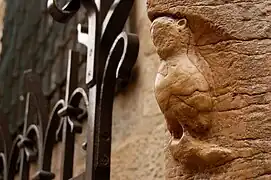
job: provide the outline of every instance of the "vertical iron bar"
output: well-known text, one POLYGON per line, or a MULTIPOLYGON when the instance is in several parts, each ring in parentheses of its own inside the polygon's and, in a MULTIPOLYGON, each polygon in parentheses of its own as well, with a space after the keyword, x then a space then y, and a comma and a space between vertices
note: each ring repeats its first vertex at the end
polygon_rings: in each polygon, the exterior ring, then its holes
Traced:
POLYGON ((87 44, 87 56, 86 83, 89 87, 90 86, 94 84, 96 80, 96 76, 95 59, 98 58, 98 47, 100 39, 100 24, 99 10, 99 6, 100 0, 95 0, 98 2, 97 3, 89 5, 88 6, 88 34, 94 34, 96 35, 91 37, 89 36, 88 35, 87 44))
POLYGON ((20 153, 21 154, 20 157, 21 157, 20 160, 20 165, 19 176, 20 180, 29 180, 29 162, 26 161, 26 156, 23 148, 22 150, 21 148, 20 153))
POLYGON ((95 133, 97 114, 96 110, 97 108, 97 67, 98 63, 97 62, 99 58, 99 51, 101 31, 101 22, 99 13, 100 5, 100 0, 95 0, 94 4, 93 4, 87 8, 89 12, 88 17, 88 37, 87 46, 88 50, 87 59, 87 68, 86 83, 89 89, 89 107, 88 112, 87 143, 87 152, 86 171, 85 180, 94 180, 94 174, 96 166, 95 157, 94 158, 95 150, 95 133), (90 37, 89 34, 95 35, 90 37))
MULTIPOLYGON (((126 54, 128 37, 121 33, 133 4, 134 0, 73 0, 61 9, 56 6, 56 0, 49 0, 49 7, 51 15, 58 21, 63 22, 71 17, 78 9, 78 3, 82 2, 88 13, 88 33, 83 33, 86 40, 82 39, 83 37, 78 38, 78 41, 86 45, 88 50, 87 55, 86 82, 89 92, 89 101, 87 133, 87 154, 85 180, 106 180, 110 179, 110 166, 111 144, 112 118, 113 99, 114 99, 116 80, 116 71, 118 71, 119 63, 123 61, 126 54)), ((126 61, 130 61, 129 66, 132 67, 136 58, 138 50, 138 44, 136 40, 134 48, 136 52, 131 53, 135 59, 130 57, 124 60, 126 61)), ((66 142, 67 140, 67 133, 68 119, 65 119, 63 136, 66 142)), ((71 92, 66 89, 66 106, 71 92)), ((78 30, 81 31, 80 25, 78 30)))
POLYGON ((63 125, 63 136, 62 140, 64 144, 63 145, 63 150, 64 152, 62 158, 63 156, 62 163, 61 180, 67 180, 71 178, 73 174, 73 163, 74 145, 74 133, 71 132, 71 129, 68 123, 67 117, 63 117, 65 118, 63 125))
MULTIPOLYGON (((75 135, 69 123, 69 114, 66 114, 63 118, 63 134, 62 138, 63 146, 62 150, 65 152, 62 155, 61 176, 61 180, 67 180, 72 177, 73 173, 73 165, 74 145, 75 135)), ((78 81, 78 53, 71 50, 69 50, 69 54, 68 61, 67 70, 66 87, 65 102, 64 107, 67 112, 69 100, 70 94, 71 93, 76 89, 78 81)))
MULTIPOLYGON (((20 147, 20 153, 19 151, 20 157, 20 161, 19 178, 22 180, 28 180, 29 178, 29 164, 30 163, 26 162, 26 156, 24 147, 20 147)), ((27 93, 26 98, 25 112, 24 117, 24 121, 23 134, 22 138, 25 138, 23 137, 26 133, 27 129, 28 119, 30 108, 30 93, 27 93)))
POLYGON ((86 173, 85 180, 94 180, 93 178, 94 170, 95 172, 94 157, 94 141, 95 127, 94 129, 95 124, 95 120, 96 94, 96 85, 93 86, 93 87, 89 89, 89 103, 90 105, 88 111, 88 122, 87 133, 87 152, 86 169, 86 173))

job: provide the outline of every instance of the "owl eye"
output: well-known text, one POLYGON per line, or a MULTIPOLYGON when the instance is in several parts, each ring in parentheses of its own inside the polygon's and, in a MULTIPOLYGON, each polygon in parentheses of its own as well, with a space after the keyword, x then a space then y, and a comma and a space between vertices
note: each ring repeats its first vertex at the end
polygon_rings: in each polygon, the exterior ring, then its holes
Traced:
POLYGON ((177 23, 180 27, 185 28, 187 24, 187 20, 185 19, 181 19, 177 21, 177 23))

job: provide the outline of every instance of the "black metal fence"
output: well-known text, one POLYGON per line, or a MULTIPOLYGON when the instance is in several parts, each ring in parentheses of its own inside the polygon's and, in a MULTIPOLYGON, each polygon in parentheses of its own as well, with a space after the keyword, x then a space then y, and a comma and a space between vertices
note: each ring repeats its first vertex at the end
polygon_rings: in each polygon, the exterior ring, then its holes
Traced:
POLYGON ((65 90, 65 98, 58 100, 51 112, 48 115, 47 109, 48 103, 43 93, 41 81, 38 75, 31 70, 25 71, 23 78, 23 89, 20 99, 20 107, 24 110, 22 114, 24 121, 22 130, 18 132, 15 138, 11 138, 8 129, 7 118, 3 112, 0 112, 0 179, 7 180, 18 179, 27 180, 31 178, 49 180, 55 177, 51 170, 52 156, 54 146, 57 142, 61 142, 63 151, 62 155, 59 159, 61 163, 60 179, 64 180, 73 179, 88 179, 103 180, 110 179, 110 163, 112 114, 113 102, 116 89, 116 85, 123 85, 127 84, 130 76, 131 70, 136 60, 139 46, 137 36, 123 32, 123 29, 133 4, 133 0, 73 0, 62 8, 58 8, 55 0, 48 0, 48 8, 53 18, 60 22, 66 22, 79 10, 81 3, 86 7, 88 18, 88 27, 79 24, 77 29, 78 41, 87 47, 87 56, 73 49, 69 50, 65 90), (82 132, 82 123, 86 120, 87 122, 86 142, 82 146, 86 151, 86 172, 76 177, 73 177, 75 135, 82 132), (78 86, 79 66, 81 57, 86 60, 86 75, 85 82, 88 92, 83 88, 78 86), (37 165, 37 170, 33 177, 30 177, 30 166, 34 161, 37 165))

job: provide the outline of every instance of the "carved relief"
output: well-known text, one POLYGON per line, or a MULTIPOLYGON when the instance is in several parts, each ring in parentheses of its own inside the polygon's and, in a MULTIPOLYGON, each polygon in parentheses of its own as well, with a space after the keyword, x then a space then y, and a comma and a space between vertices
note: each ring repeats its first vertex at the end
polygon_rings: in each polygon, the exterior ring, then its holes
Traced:
POLYGON ((170 147, 174 157, 189 164, 196 160, 195 164, 200 165, 204 165, 212 163, 223 162, 231 156, 231 150, 209 143, 199 140, 200 137, 205 135, 211 126, 215 116, 213 112, 213 101, 210 92, 211 77, 206 78, 203 71, 210 71, 208 64, 203 64, 206 62, 201 62, 193 48, 192 33, 188 26, 186 18, 179 19, 175 19, 168 17, 161 17, 154 20, 152 24, 151 31, 153 41, 161 58, 161 62, 155 83, 155 91, 156 97, 161 109, 165 116, 167 123, 168 129, 172 135, 172 139, 170 147))
POLYGON ((268 30, 266 8, 271 7, 271 3, 261 2, 257 4, 250 2, 195 1, 148 0, 148 6, 149 16, 152 21, 151 30, 152 39, 160 59, 160 65, 155 82, 155 93, 159 106, 165 117, 171 138, 167 148, 171 155, 166 154, 166 175, 167 179, 231 179, 245 179, 270 178, 271 166, 271 115, 271 84, 271 68, 270 59, 271 35, 268 30))

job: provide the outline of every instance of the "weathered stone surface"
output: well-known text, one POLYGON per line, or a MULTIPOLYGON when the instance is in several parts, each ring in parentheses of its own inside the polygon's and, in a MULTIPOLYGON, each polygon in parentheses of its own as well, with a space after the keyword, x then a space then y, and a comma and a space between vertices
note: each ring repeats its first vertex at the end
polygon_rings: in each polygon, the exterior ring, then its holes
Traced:
POLYGON ((159 65, 159 58, 156 53, 150 35, 149 27, 151 23, 148 19, 146 11, 146 0, 139 0, 135 2, 134 9, 131 15, 132 31, 137 33, 140 41, 140 46, 139 53, 136 65, 133 71, 133 76, 127 89, 117 95, 114 102, 112 138, 112 153, 111 180, 164 180, 164 135, 165 129, 163 117, 155 98, 154 93, 154 86, 153 86, 156 74, 156 71, 159 65))
POLYGON ((241 1, 237 0, 227 1, 218 1, 206 0, 202 1, 190 0, 148 0, 148 7, 149 16, 152 21, 151 32, 153 41, 161 60, 155 84, 155 92, 158 103, 165 116, 168 128, 171 134, 166 152, 166 175, 167 179, 253 179, 271 179, 271 123, 270 82, 271 78, 270 53, 271 42, 270 37, 270 17, 271 1, 241 1))

